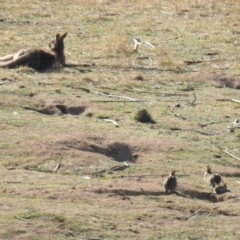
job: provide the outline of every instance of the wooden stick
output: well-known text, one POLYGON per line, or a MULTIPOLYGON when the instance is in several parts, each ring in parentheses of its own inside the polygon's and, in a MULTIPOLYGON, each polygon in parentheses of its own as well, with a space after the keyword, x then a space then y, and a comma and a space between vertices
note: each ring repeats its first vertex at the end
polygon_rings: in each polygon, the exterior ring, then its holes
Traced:
POLYGON ((111 94, 107 94, 96 91, 92 91, 86 88, 79 87, 81 88, 78 88, 88 93, 93 93, 104 96, 110 97, 114 97, 126 99, 132 101, 136 101, 136 99, 124 96, 122 96, 111 94))
POLYGON ((179 130, 184 131, 192 131, 200 133, 204 135, 213 135, 216 133, 211 133, 205 132, 201 130, 189 129, 178 128, 173 130, 177 130, 181 131, 179 130))
POLYGON ((240 128, 240 126, 229 126, 226 128, 231 129, 240 128))
POLYGON ((230 151, 224 150, 224 152, 228 154, 232 157, 240 161, 240 158, 237 157, 229 152, 230 151))
POLYGON ((210 123, 206 123, 204 124, 198 123, 198 126, 199 124, 202 128, 203 127, 214 124, 215 123, 217 122, 208 122, 210 123))
POLYGON ((95 93, 99 95, 107 96, 110 97, 114 97, 126 99, 133 101, 136 101, 136 99, 128 97, 116 95, 110 94, 106 94, 95 91, 91 91, 89 92, 95 93))
POLYGON ((1 85, 5 84, 9 82, 10 81, 6 80, 1 82, 0 81, 0 85, 1 85))
POLYGON ((173 115, 179 118, 182 118, 184 120, 188 119, 184 116, 177 114, 173 115))
POLYGON ((201 211, 201 208, 198 209, 198 210, 189 216, 184 219, 187 220, 192 217, 195 216, 196 218, 197 214, 201 211))
POLYGON ((103 119, 103 121, 107 122, 111 122, 112 123, 117 127, 119 127, 118 123, 115 121, 111 119, 103 119))
POLYGON ((148 42, 147 41, 143 43, 145 44, 145 45, 150 47, 151 48, 155 48, 155 46, 154 46, 148 42))
POLYGON ((155 48, 153 45, 146 41, 147 42, 140 42, 142 41, 138 38, 135 38, 133 39, 134 43, 134 51, 137 51, 138 50, 138 46, 143 45, 144 45, 150 48, 155 48))
POLYGON ((133 39, 134 43, 134 51, 137 51, 138 50, 138 46, 142 43, 140 43, 140 39, 139 38, 135 38, 133 39))
POLYGON ((240 103, 240 100, 234 99, 231 100, 234 102, 240 103))
POLYGON ((54 173, 58 171, 61 167, 61 163, 58 163, 55 168, 53 172, 54 173))
POLYGON ((197 99, 195 93, 193 93, 194 99, 192 102, 189 102, 190 105, 194 105, 194 103, 195 103, 197 99))

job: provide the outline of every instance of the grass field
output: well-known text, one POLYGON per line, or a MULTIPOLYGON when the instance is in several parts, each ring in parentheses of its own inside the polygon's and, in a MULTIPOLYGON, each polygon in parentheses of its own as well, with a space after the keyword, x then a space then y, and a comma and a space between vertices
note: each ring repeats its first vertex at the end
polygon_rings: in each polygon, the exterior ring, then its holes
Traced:
POLYGON ((45 48, 57 33, 69 32, 64 42, 67 66, 59 71, 48 73, 39 73, 25 67, 17 69, 0 69, 0 167, 1 171, 0 186, 0 239, 79 239, 88 240, 119 239, 140 239, 144 240, 171 239, 239 239, 240 167, 240 129, 237 121, 240 117, 240 103, 232 100, 240 100, 240 19, 239 15, 240 3, 235 0, 195 0, 191 1, 177 0, 64 0, 60 1, 20 0, 0 0, 0 28, 1 32, 0 57, 24 48, 45 48), (221 195, 212 194, 212 190, 202 178, 208 164, 213 170, 221 174, 230 191, 221 195), (162 182, 171 170, 175 168, 178 181, 177 191, 173 194, 165 194, 162 182), (156 123, 142 123, 135 120, 137 111, 146 109, 156 123), (152 46, 141 44, 135 52, 133 38, 138 38, 152 46))

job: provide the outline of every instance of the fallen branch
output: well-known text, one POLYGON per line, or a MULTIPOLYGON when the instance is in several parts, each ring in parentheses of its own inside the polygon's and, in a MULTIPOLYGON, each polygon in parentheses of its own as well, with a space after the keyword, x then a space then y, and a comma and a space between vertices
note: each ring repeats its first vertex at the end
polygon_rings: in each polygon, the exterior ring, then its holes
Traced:
POLYGON ((114 97, 126 99, 132 101, 136 101, 136 99, 124 96, 115 95, 111 94, 102 93, 97 91, 92 91, 86 88, 81 88, 83 87, 79 88, 80 89, 88 93, 93 93, 104 96, 110 97, 114 97))
POLYGON ((189 129, 175 128, 171 128, 171 130, 176 131, 182 131, 180 130, 185 131, 191 131, 200 133, 204 135, 215 135, 215 133, 208 133, 201 130, 189 129))
POLYGON ((177 114, 173 115, 184 120, 188 119, 184 116, 177 114))
POLYGON ((229 126, 226 128, 231 129, 240 128, 240 126, 229 126))
POLYGON ((208 126, 209 125, 211 125, 217 122, 208 122, 210 123, 206 123, 204 124, 198 123, 198 126, 199 124, 202 128, 208 126))
POLYGON ((5 84, 9 82, 10 81, 6 80, 1 82, 0 81, 0 85, 1 85, 5 84))
POLYGON ((231 100, 234 102, 240 103, 240 100, 234 99, 231 100))
POLYGON ((195 103, 197 99, 195 93, 193 93, 194 99, 191 103, 190 101, 189 104, 193 106, 195 103))
POLYGON ((129 165, 124 165, 122 166, 116 166, 111 168, 110 171, 121 171, 129 167, 129 165))
POLYGON ((239 121, 239 119, 235 119, 232 126, 228 126, 228 129, 240 128, 239 121))
POLYGON ((53 173, 57 172, 61 167, 61 163, 58 163, 53 171, 53 173))
POLYGON ((133 39, 134 43, 134 51, 137 51, 138 50, 138 46, 143 45, 144 45, 150 48, 155 48, 153 45, 148 42, 140 42, 142 41, 138 38, 135 38, 133 39))
POLYGON ((133 101, 136 101, 136 99, 128 97, 116 95, 110 94, 106 94, 95 91, 91 91, 89 92, 95 93, 99 95, 101 95, 109 97, 114 97, 126 99, 133 101))
POLYGON ((112 123, 117 127, 119 127, 118 123, 115 121, 111 119, 103 119, 103 121, 107 122, 111 122, 112 123))
MULTIPOLYGON (((198 132, 204 135, 213 135, 215 134, 205 132, 200 130, 192 130, 193 131, 198 132)), ((191 131, 191 130, 190 130, 190 131, 191 131)))
POLYGON ((196 218, 198 213, 202 210, 201 209, 200 207, 198 210, 189 216, 185 218, 186 221, 192 217, 194 216, 196 218))
POLYGON ((240 161, 240 158, 237 157, 228 151, 226 150, 223 151, 232 157, 240 161))

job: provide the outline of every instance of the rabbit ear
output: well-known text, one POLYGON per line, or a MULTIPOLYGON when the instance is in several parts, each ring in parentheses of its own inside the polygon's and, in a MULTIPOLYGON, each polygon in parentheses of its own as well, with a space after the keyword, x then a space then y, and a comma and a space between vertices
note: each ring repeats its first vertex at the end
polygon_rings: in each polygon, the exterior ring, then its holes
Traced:
POLYGON ((211 173, 211 166, 209 164, 207 167, 207 172, 210 173, 211 173))
POLYGON ((172 169, 171 175, 173 175, 174 176, 176 171, 172 169))

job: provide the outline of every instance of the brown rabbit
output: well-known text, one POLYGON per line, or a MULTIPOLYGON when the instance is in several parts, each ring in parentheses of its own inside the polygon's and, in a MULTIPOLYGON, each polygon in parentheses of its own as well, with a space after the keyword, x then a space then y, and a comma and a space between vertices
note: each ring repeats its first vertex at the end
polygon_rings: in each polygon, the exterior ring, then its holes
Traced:
POLYGON ((164 180, 163 185, 165 189, 165 191, 167 194, 170 190, 170 193, 175 192, 175 191, 177 187, 177 180, 175 174, 176 171, 174 170, 172 170, 168 177, 164 180))
POLYGON ((220 175, 216 173, 212 173, 211 168, 208 164, 207 169, 207 170, 204 174, 204 179, 208 184, 214 188, 215 188, 216 183, 218 186, 221 182, 221 177, 220 175))
POLYGON ((230 192, 229 191, 227 188, 227 182, 222 182, 222 185, 218 186, 214 189, 215 191, 215 193, 220 194, 222 194, 226 192, 230 192))
POLYGON ((63 41, 67 34, 67 32, 61 35, 57 33, 55 40, 51 41, 49 44, 49 49, 45 50, 39 49, 25 49, 21 50, 14 54, 12 54, 2 57, 0 57, 0 67, 5 68, 16 68, 20 66, 27 66, 32 68, 38 71, 47 71, 65 64, 64 47, 64 43, 63 41))

